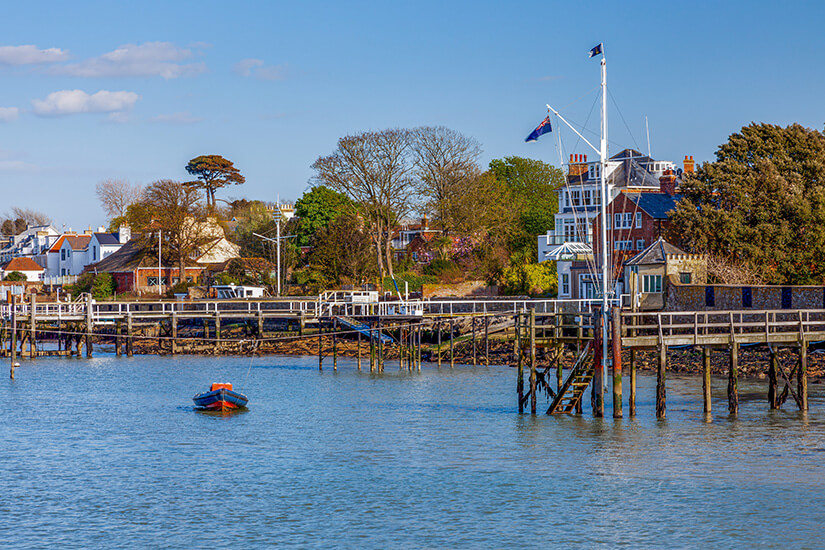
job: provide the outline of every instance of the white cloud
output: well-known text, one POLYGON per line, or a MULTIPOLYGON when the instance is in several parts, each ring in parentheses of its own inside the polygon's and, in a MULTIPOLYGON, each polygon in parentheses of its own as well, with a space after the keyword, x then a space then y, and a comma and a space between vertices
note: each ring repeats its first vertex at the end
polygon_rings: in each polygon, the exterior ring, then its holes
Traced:
POLYGON ((235 73, 245 77, 252 77, 261 80, 282 80, 286 78, 286 73, 287 65, 266 65, 263 60, 252 58, 248 58, 240 61, 234 65, 233 69, 235 73))
POLYGON ((57 48, 40 49, 33 45, 23 45, 21 46, 4 46, 0 47, 0 65, 25 65, 57 62, 66 60, 68 57, 68 52, 64 50, 57 48))
POLYGON ((19 113, 19 109, 15 107, 0 107, 0 122, 9 122, 14 120, 18 118, 19 113))
POLYGON ((28 172, 36 170, 36 166, 25 162, 20 160, 0 160, 0 172, 28 172))
POLYGON ((103 90, 91 95, 81 90, 63 90, 49 94, 44 100, 36 99, 32 101, 34 113, 40 116, 59 116, 80 113, 111 113, 131 109, 140 96, 134 92, 120 91, 114 92, 103 90))
POLYGON ((176 112, 178 113, 163 114, 150 118, 151 122, 175 124, 185 125, 198 123, 204 119, 193 115, 187 112, 176 112))
POLYGON ((149 42, 141 44, 127 44, 98 57, 85 60, 79 63, 51 67, 51 73, 80 77, 158 76, 167 79, 200 74, 206 70, 206 66, 203 62, 193 63, 181 63, 195 56, 191 49, 178 47, 171 42, 149 42))

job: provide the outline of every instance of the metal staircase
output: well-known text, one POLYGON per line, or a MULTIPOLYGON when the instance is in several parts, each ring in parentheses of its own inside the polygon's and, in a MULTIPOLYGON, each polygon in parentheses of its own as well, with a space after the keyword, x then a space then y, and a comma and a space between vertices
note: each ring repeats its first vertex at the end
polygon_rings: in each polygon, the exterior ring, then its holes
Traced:
POLYGON ((586 389, 590 384, 593 378, 594 374, 593 362, 590 353, 591 342, 588 342, 586 346, 578 358, 571 371, 552 401, 550 406, 547 410, 547 415, 558 414, 570 414, 574 412, 578 403, 580 402, 586 389))
POLYGON ((366 324, 351 318, 340 316, 336 316, 340 324, 346 327, 359 332, 368 338, 374 338, 377 340, 380 334, 381 342, 384 344, 389 344, 393 342, 393 339, 389 336, 385 334, 379 333, 378 329, 372 329, 366 324))

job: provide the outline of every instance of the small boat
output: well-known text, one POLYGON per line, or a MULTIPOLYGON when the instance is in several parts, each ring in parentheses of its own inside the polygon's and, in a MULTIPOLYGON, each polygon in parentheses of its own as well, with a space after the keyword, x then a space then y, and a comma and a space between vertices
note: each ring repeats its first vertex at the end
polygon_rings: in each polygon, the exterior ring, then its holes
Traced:
POLYGON ((246 396, 240 393, 233 391, 231 383, 213 383, 209 391, 195 395, 193 399, 196 406, 201 409, 217 411, 227 411, 246 407, 248 400, 246 396))

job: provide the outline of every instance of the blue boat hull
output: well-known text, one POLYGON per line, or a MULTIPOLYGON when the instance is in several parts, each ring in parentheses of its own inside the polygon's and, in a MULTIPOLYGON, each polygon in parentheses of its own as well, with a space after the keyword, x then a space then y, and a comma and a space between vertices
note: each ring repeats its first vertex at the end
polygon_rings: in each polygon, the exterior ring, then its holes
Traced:
POLYGON ((246 407, 248 400, 246 396, 237 392, 223 388, 206 392, 194 396, 193 401, 196 407, 209 410, 218 410, 222 411, 236 409, 246 407))

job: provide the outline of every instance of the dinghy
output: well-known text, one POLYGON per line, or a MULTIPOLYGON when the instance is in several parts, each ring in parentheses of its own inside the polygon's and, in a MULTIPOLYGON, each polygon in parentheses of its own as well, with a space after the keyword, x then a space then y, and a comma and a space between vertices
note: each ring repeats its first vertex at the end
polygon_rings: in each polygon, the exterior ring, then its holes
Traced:
POLYGON ((213 383, 209 391, 198 394, 193 397, 193 401, 198 408, 207 410, 220 411, 227 411, 246 407, 248 400, 246 396, 240 393, 233 391, 231 383, 213 383))

